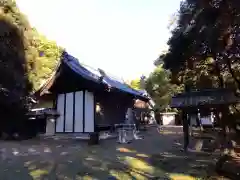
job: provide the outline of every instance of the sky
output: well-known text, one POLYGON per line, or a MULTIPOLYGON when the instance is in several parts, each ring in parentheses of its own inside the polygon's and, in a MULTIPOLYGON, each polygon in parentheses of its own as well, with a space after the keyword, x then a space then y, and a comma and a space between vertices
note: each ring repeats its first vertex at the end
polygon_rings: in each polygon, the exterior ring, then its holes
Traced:
POLYGON ((66 0, 16 0, 19 8, 28 18, 32 26, 37 28, 39 32, 47 36, 49 40, 54 40, 61 46, 65 48, 67 52, 79 59, 80 62, 96 68, 100 68, 111 74, 113 74, 126 80, 136 79, 143 75, 148 75, 154 68, 153 61, 156 60, 163 50, 167 49, 167 41, 171 34, 168 27, 171 16, 179 10, 180 0, 169 0, 165 1, 161 0, 66 0))

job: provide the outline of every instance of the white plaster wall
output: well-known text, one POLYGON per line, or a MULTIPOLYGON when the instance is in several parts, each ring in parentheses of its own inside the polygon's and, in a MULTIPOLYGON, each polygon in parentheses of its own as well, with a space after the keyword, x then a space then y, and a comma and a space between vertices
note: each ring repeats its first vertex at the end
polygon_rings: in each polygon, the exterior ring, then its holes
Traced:
POLYGON ((94 108, 95 110, 94 103, 94 97, 93 93, 86 91, 85 92, 85 121, 84 125, 85 123, 85 129, 84 127, 85 132, 94 132, 94 108))
POLYGON ((59 94, 57 100, 57 110, 59 114, 59 116, 56 120, 56 132, 63 132, 64 122, 64 94, 59 94))
POLYGON ((201 119, 201 124, 204 125, 212 125, 213 123, 211 117, 212 116, 205 116, 201 117, 200 121, 201 119))
POLYGON ((162 115, 162 121, 163 125, 175 125, 175 115, 162 115))
POLYGON ((74 97, 73 93, 67 93, 66 96, 66 104, 65 119, 65 132, 73 132, 73 123, 74 113, 73 115, 74 111, 73 108, 74 97))
MULTIPOLYGON (((75 92, 75 107, 74 104, 74 93, 60 94, 58 95, 57 104, 57 111, 59 112, 60 116, 57 118, 56 123, 56 132, 80 132, 94 132, 95 120, 94 121, 95 115, 94 117, 95 112, 94 101, 94 94, 91 92, 85 91, 85 93, 81 91, 77 91, 79 92, 75 92), (65 108, 65 122, 64 119, 64 102, 66 103, 65 108), (83 115, 84 113, 85 117, 84 119, 83 115), (66 100, 63 99, 66 97, 66 100), (84 107, 85 109, 82 108, 84 107), (65 130, 64 128, 65 125, 65 130), (73 128, 74 125, 74 130, 73 128)), ((50 123, 49 126, 51 126, 50 123)))
POLYGON ((83 92, 81 91, 79 91, 75 93, 75 108, 74 106, 75 110, 75 132, 83 132, 83 92))

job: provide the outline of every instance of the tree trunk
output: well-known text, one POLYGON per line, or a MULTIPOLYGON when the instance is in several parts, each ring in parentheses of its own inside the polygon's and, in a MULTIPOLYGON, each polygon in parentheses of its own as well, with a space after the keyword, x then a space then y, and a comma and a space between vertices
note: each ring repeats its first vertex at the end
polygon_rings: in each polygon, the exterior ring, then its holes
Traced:
POLYGON ((234 140, 233 133, 231 131, 231 120, 232 120, 230 116, 229 115, 229 110, 227 106, 221 108, 222 116, 220 120, 220 127, 222 128, 222 132, 220 136, 220 141, 222 149, 223 151, 224 149, 224 154, 229 154, 234 155, 234 150, 235 144, 236 144, 234 140))
POLYGON ((224 88, 224 80, 221 73, 221 69, 220 66, 216 60, 215 63, 215 71, 219 81, 219 86, 220 88, 224 88))
MULTIPOLYGON (((222 134, 221 132, 219 138, 220 140, 220 145, 222 148, 226 153, 231 152, 232 152, 233 146, 233 144, 230 136, 229 117, 228 119, 229 109, 227 105, 223 107, 220 107, 218 111, 219 112, 221 112, 222 116, 220 117, 218 116, 221 129, 222 129, 222 134)), ((221 69, 218 63, 215 64, 215 69, 218 76, 219 82, 219 86, 220 88, 224 88, 225 87, 224 80, 221 73, 221 69)), ((231 65, 230 60, 228 66, 231 68, 231 65)), ((234 71, 233 73, 232 68, 231 70, 233 74, 232 74, 234 77, 234 71)), ((239 83, 239 88, 240 86, 240 81, 238 81, 239 83)), ((239 80, 235 77, 236 79, 234 80, 239 80)))

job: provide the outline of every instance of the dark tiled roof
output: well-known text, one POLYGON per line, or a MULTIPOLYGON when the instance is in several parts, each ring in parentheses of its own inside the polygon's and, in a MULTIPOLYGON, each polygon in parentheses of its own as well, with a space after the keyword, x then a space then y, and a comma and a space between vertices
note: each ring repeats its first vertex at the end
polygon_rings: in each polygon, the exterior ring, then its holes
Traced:
POLYGON ((239 102, 239 98, 234 94, 234 92, 228 89, 204 89, 202 90, 198 90, 189 92, 185 92, 180 94, 178 94, 172 98, 171 105, 171 107, 179 108, 182 107, 194 107, 204 105, 213 105, 232 104, 238 102, 239 102))
MULTIPOLYGON (((149 99, 143 95, 142 92, 135 90, 130 87, 124 82, 106 73, 102 70, 98 69, 95 69, 89 66, 80 63, 78 59, 72 56, 66 52, 63 52, 61 62, 62 63, 66 64, 70 69, 80 76, 88 80, 92 81, 96 83, 103 83, 110 87, 110 88, 114 88, 126 93, 139 97, 141 97, 145 99, 149 99)), ((52 81, 50 80, 55 77, 53 76, 42 86, 44 87, 48 87, 47 83, 52 81)), ((59 70, 55 70, 55 75, 56 73, 59 70)), ((59 64, 58 69, 60 66, 59 64)))

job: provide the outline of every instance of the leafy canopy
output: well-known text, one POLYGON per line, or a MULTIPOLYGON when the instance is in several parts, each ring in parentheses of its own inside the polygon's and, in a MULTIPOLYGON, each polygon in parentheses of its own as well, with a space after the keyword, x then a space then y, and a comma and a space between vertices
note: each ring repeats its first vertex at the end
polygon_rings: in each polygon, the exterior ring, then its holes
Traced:
POLYGON ((37 89, 43 81, 50 76, 61 54, 62 50, 55 42, 47 40, 45 36, 39 34, 36 29, 31 27, 27 19, 19 10, 14 0, 0 0, 0 109, 1 119, 0 124, 1 130, 10 135, 21 129, 22 132, 28 132, 27 126, 25 126, 25 122, 26 118, 25 114, 29 107, 29 97, 32 92, 37 89))
POLYGON ((173 95, 173 94, 178 92, 181 91, 181 87, 173 84, 170 83, 171 73, 163 68, 161 64, 159 67, 158 65, 155 69, 149 76, 146 80, 146 89, 149 94, 153 100, 156 104, 156 109, 161 110, 159 111, 169 110, 169 105, 171 98, 173 95))
MULTIPOLYGON (((36 29, 31 27, 25 15, 22 14, 18 8, 14 0, 0 0, 0 12, 1 18, 8 22, 16 27, 20 34, 23 42, 24 50, 23 54, 26 61, 26 65, 28 77, 29 80, 32 85, 33 90, 36 90, 44 80, 49 77, 53 70, 56 64, 59 59, 62 52, 62 48, 57 45, 54 41, 50 41, 44 36, 39 33, 36 29)), ((6 37, 3 41, 7 41, 6 37)), ((15 48, 17 47, 12 47, 15 48)))
POLYGON ((130 87, 134 88, 132 89, 140 90, 141 89, 140 80, 140 79, 134 79, 136 80, 132 80, 130 83, 130 87))
POLYGON ((186 0, 181 3, 180 8, 178 22, 176 28, 172 31, 172 35, 168 42, 169 50, 163 59, 164 63, 164 67, 172 72, 172 79, 174 83, 183 84, 187 87, 201 89, 199 88, 220 87, 228 87, 235 88, 239 90, 240 86, 239 61, 239 53, 240 21, 238 13, 240 10, 240 2, 235 0, 206 0, 202 1, 192 0, 186 0))

